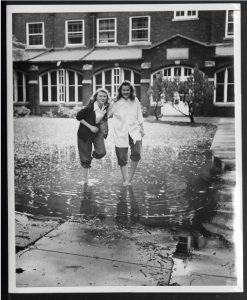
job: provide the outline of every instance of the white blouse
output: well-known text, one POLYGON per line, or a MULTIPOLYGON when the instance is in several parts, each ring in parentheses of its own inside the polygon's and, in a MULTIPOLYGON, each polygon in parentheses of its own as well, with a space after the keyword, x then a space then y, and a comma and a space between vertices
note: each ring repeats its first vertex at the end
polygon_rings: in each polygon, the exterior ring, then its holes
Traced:
POLYGON ((122 98, 115 102, 111 102, 110 106, 108 110, 108 117, 113 116, 113 131, 114 139, 116 147, 129 147, 129 134, 134 142, 141 140, 141 126, 140 126, 143 122, 143 118, 141 108, 140 101, 136 98, 132 101, 129 99, 126 100, 122 98))
POLYGON ((96 117, 96 124, 98 124, 104 116, 106 112, 105 109, 105 105, 102 106, 102 108, 99 107, 97 101, 95 101, 94 104, 94 109, 96 117))

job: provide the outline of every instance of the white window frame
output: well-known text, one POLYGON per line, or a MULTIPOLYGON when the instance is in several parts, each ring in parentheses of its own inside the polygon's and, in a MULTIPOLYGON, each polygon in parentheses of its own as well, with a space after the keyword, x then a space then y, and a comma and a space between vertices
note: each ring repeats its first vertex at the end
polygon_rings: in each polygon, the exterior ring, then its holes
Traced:
POLYGON ((135 84, 134 81, 134 73, 140 74, 139 73, 131 69, 127 68, 121 68, 117 67, 115 68, 105 69, 105 70, 95 73, 93 77, 93 92, 95 93, 97 89, 96 86, 96 76, 100 74, 101 74, 102 78, 102 83, 101 85, 104 89, 105 87, 105 72, 107 71, 111 71, 111 90, 110 95, 111 97, 115 97, 117 94, 118 88, 123 80, 124 80, 124 71, 126 70, 131 72, 131 80, 130 80, 133 86, 141 86, 141 83, 135 84))
MULTIPOLYGON (((164 71, 170 69, 170 76, 163 76, 166 78, 170 80, 172 80, 175 78, 179 77, 180 81, 185 81, 190 77, 192 76, 193 72, 193 68, 189 66, 173 65, 158 70, 151 74, 151 85, 153 85, 154 79, 154 75, 158 73, 162 72, 163 75, 164 73, 164 71), (175 68, 180 68, 181 70, 181 76, 175 76, 175 68), (185 69, 190 69, 191 71, 191 75, 186 76, 184 75, 185 71, 185 69)), ((150 99, 150 105, 152 106, 156 104, 156 103, 157 102, 153 101, 153 98, 151 94, 150 99)))
MULTIPOLYGON (((227 102, 227 97, 228 79, 228 69, 232 68, 234 72, 234 70, 233 66, 228 66, 228 67, 221 69, 216 72, 215 71, 214 78, 214 83, 215 87, 214 94, 214 105, 217 106, 233 106, 235 105, 235 101, 233 102, 227 102), (217 103, 216 98, 217 80, 216 79, 217 73, 221 72, 224 71, 224 95, 223 102, 218 102, 217 103)), ((229 83, 234 85, 234 81, 233 83, 229 83)))
POLYGON ((174 16, 172 20, 173 21, 178 21, 195 20, 199 20, 198 14, 198 10, 197 10, 178 10, 174 11, 174 16), (184 13, 184 15, 182 16, 177 16, 176 14, 177 12, 181 12, 183 11, 184 13), (197 13, 194 15, 189 15, 189 12, 191 11, 195 11, 197 13))
POLYGON ((27 84, 26 74, 24 72, 17 70, 15 70, 13 76, 13 87, 14 91, 13 96, 13 102, 16 103, 27 103, 30 101, 27 101, 27 93, 26 89, 27 87, 28 82, 27 84), (23 101, 18 101, 18 77, 17 73, 21 73, 22 75, 22 87, 23 101))
POLYGON ((74 70, 69 69, 65 69, 59 68, 61 69, 56 69, 43 73, 39 76, 39 88, 40 104, 45 105, 57 105, 63 103, 67 105, 71 105, 74 106, 75 104, 82 103, 82 101, 79 101, 78 96, 78 86, 81 86, 83 89, 83 83, 79 84, 78 76, 80 73, 74 70), (75 77, 74 86, 73 84, 75 91, 75 101, 69 101, 69 73, 67 72, 73 72, 75 77), (51 72, 56 72, 56 77, 57 97, 57 101, 52 101, 51 96, 51 72), (42 76, 46 75, 47 73, 48 79, 48 101, 43 101, 43 95, 42 76), (62 77, 59 77, 59 73, 63 74, 63 81, 59 83, 59 79, 62 77), (61 85, 62 89, 62 91, 59 90, 59 85, 61 85), (61 97, 61 101, 59 100, 61 97))
POLYGON ((45 39, 44 22, 29 22, 31 23, 26 23, 26 43, 28 48, 44 48, 45 46, 45 39), (39 45, 30 45, 29 43, 29 39, 30 35, 32 36, 37 35, 42 35, 42 39, 43 43, 39 45), (29 25, 31 25, 32 24, 42 24, 42 33, 35 34, 30 34, 29 32, 29 25))
POLYGON ((233 38, 234 36, 234 11, 232 10, 228 10, 226 11, 226 15, 225 30, 225 38, 233 38), (233 33, 231 34, 229 34, 228 29, 228 24, 231 23, 233 24, 233 33), (229 22, 229 11, 233 11, 233 21, 229 22))
MULTIPOLYGON (((117 18, 98 18, 97 21, 97 46, 100 46, 117 45, 117 18), (100 42, 100 34, 99 25, 100 21, 102 21, 103 20, 114 20, 114 37, 114 42, 104 42, 106 43, 100 42)), ((113 30, 107 30, 109 31, 113 31, 113 30)))
POLYGON ((71 47, 84 46, 85 44, 85 30, 84 21, 83 19, 77 20, 66 20, 65 23, 65 43, 66 47, 71 47), (69 38, 68 40, 69 34, 73 32, 68 32, 68 23, 72 22, 82 22, 82 31, 74 32, 73 33, 81 33, 82 37, 82 41, 83 42, 74 44, 69 43, 69 38))
MULTIPOLYGON (((133 16, 129 17, 129 45, 138 44, 149 44, 151 43, 150 40, 151 17, 146 15, 144 16, 133 16), (148 18, 148 29, 147 27, 148 33, 148 40, 146 41, 132 41, 132 29, 133 31, 132 24, 132 19, 136 19, 137 18, 148 18)), ((143 29, 137 29, 140 30, 145 30, 143 29)))

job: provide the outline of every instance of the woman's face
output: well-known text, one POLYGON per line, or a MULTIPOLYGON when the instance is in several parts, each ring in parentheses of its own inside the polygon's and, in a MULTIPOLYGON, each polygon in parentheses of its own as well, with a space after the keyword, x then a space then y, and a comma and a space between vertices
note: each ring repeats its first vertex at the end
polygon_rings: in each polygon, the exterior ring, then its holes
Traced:
POLYGON ((121 89, 122 95, 124 99, 128 99, 130 95, 131 90, 130 87, 131 86, 123 85, 121 89))
POLYGON ((99 91, 97 95, 97 99, 96 97, 98 105, 100 108, 104 105, 108 98, 106 93, 102 91, 99 91))

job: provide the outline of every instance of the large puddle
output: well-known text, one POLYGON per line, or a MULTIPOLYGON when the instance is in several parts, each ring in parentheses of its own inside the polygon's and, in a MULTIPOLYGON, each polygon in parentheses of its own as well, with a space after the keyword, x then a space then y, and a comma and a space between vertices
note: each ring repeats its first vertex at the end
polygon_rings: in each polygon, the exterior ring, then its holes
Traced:
POLYGON ((152 147, 144 146, 142 158, 135 176, 132 186, 128 188, 123 187, 119 168, 117 164, 114 147, 108 147, 106 157, 99 161, 94 160, 90 172, 90 184, 86 186, 81 185, 82 177, 76 145, 58 145, 46 144, 35 141, 27 141, 16 145, 15 154, 15 195, 16 211, 34 214, 34 215, 66 218, 73 217, 87 217, 91 218, 98 217, 110 223, 130 226, 136 223, 152 226, 169 228, 178 227, 185 229, 200 230, 202 222, 209 222, 215 215, 221 183, 220 175, 213 165, 211 153, 203 149, 192 148, 177 150, 163 146, 152 147))

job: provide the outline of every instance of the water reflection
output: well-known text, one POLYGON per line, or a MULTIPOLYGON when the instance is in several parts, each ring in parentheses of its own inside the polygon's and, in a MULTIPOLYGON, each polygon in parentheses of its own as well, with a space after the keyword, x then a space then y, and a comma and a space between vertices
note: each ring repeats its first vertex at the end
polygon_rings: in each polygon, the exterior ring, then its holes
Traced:
POLYGON ((29 148, 26 143, 17 145, 18 151, 15 156, 15 193, 16 211, 27 212, 36 215, 67 217, 77 215, 82 215, 92 218, 97 217, 112 220, 118 224, 127 225, 138 223, 145 225, 167 227, 179 226, 200 229, 202 222, 210 221, 214 215, 217 207, 221 182, 216 171, 213 167, 211 154, 204 150, 184 149, 180 151, 165 147, 143 147, 143 158, 138 168, 132 187, 122 187, 120 171, 117 165, 114 147, 108 146, 107 155, 100 161, 94 160, 89 174, 94 183, 84 186, 80 186, 81 176, 81 170, 76 145, 47 145, 36 142, 31 144, 29 148))
POLYGON ((136 202, 133 190, 131 186, 127 187, 121 187, 119 198, 119 202, 117 203, 116 214, 116 222, 119 224, 124 225, 128 225, 126 224, 131 223, 133 224, 138 222, 140 217, 139 213, 140 214, 138 205, 136 202))
POLYGON ((96 201, 97 201, 94 191, 94 187, 89 185, 85 184, 82 189, 81 197, 81 201, 80 214, 88 217, 93 218, 97 217, 101 219, 105 219, 105 215, 103 211, 105 209, 100 208, 96 201))

